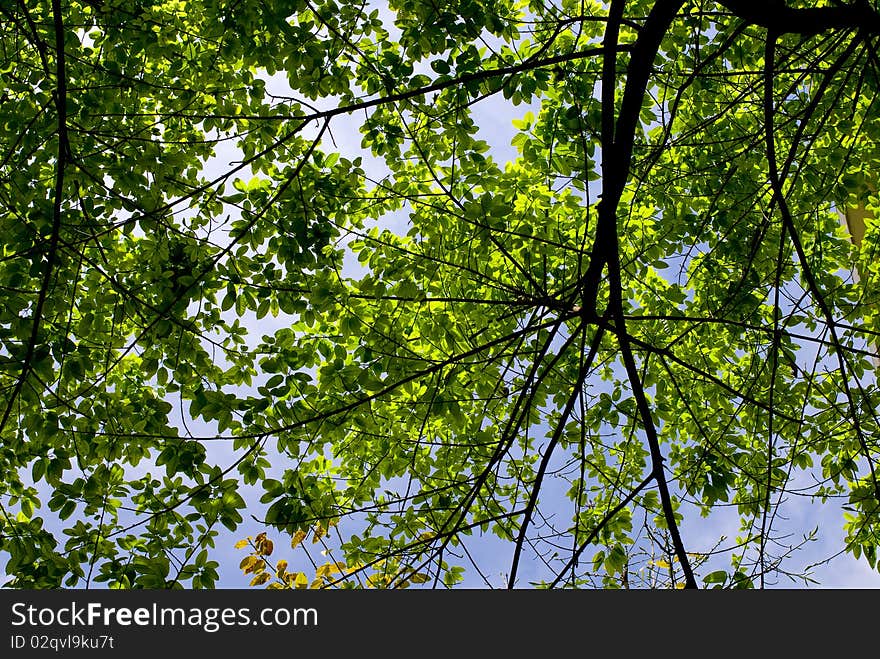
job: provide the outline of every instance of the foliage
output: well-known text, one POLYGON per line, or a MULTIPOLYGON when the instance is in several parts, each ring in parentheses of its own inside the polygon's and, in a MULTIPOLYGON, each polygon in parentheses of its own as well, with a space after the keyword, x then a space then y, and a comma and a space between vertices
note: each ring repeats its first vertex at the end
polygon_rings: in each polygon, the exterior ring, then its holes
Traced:
MULTIPOLYGON (((252 550, 240 563, 239 567, 245 575, 253 574, 250 586, 265 586, 268 590, 319 589, 331 587, 354 588, 388 588, 405 589, 414 584, 423 584, 429 581, 428 574, 416 572, 403 576, 399 565, 393 560, 382 560, 372 563, 372 574, 363 575, 365 564, 347 565, 343 562, 331 561, 313 565, 315 575, 311 578, 304 572, 288 571, 289 562, 283 558, 273 564, 269 559, 274 550, 274 544, 263 532, 254 537, 249 536, 234 545, 239 549, 248 547, 252 550), (356 575, 350 580, 346 579, 351 575, 356 575)), ((310 531, 315 544, 321 541, 327 530, 318 522, 310 531)), ((299 530, 292 536, 291 545, 294 549, 309 537, 309 532, 299 530)))
POLYGON ((880 159, 877 45, 880 9, 873 0, 766 2, 682 0, 490 0, 347 2, 343 0, 51 0, 0 3, 3 89, 0 107, 0 540, 10 587, 50 588, 103 582, 114 588, 214 587, 220 530, 238 532, 249 513, 267 530, 249 538, 242 568, 259 585, 377 586, 470 584, 554 587, 754 587, 810 574, 794 557, 814 532, 786 521, 803 507, 842 502, 843 550, 875 567, 880 539, 877 392, 871 357, 879 330, 875 173, 880 159), (310 533, 330 559, 299 571, 271 561, 269 531, 290 536, 299 559, 310 533), (858 250, 842 228, 838 212, 860 204, 870 215, 858 250), (491 141, 512 117, 512 158, 491 141), (262 508, 244 497, 248 486, 260 490, 262 508), (361 147, 341 137, 355 127, 361 147))

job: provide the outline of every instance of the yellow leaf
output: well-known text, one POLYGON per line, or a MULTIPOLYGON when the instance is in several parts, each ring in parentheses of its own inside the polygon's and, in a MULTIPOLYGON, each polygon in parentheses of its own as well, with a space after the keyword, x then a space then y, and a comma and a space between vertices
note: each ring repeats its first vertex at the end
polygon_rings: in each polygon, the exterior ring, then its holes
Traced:
POLYGON ((262 572, 262 573, 255 575, 253 579, 251 580, 250 585, 253 586, 261 585, 265 583, 270 579, 270 575, 266 572, 262 572))
POLYGON ((245 539, 237 541, 234 546, 236 549, 240 549, 248 546, 250 538, 245 539))
POLYGON ((311 542, 314 544, 320 541, 321 537, 322 537, 326 534, 326 530, 321 523, 317 523, 314 528, 314 536, 311 542))
POLYGON ((335 562, 331 563, 327 563, 318 567, 316 571, 316 576, 321 577, 328 577, 334 574, 339 573, 346 569, 346 565, 341 562, 335 562))
POLYGON ((256 556, 250 555, 241 560, 239 568, 243 570, 245 574, 249 573, 253 568, 255 564, 260 562, 256 556))
POLYGON ((271 555, 274 547, 272 541, 266 537, 265 533, 260 533, 255 540, 255 547, 257 552, 262 555, 267 556, 271 555))
POLYGON ((686 585, 684 582, 679 582, 675 584, 675 588, 678 589, 684 589, 686 585))
POLYGON ((422 533, 419 537, 419 540, 427 542, 435 538, 435 534, 430 532, 424 532, 426 533, 422 533))
POLYGON ((267 590, 278 590, 285 589, 285 586, 283 584, 276 582, 272 582, 267 586, 267 590))
POLYGON ((667 561, 663 560, 655 560, 650 562, 650 564, 654 564, 653 565, 662 569, 669 569, 670 565, 667 561))
POLYGON ((422 573, 416 573, 410 576, 410 581, 417 584, 426 583, 430 579, 429 575, 422 573))
POLYGON ((384 588, 388 586, 390 582, 391 578, 390 576, 381 574, 375 574, 368 577, 367 582, 370 586, 377 588, 384 588))
POLYGON ((283 560, 279 560, 276 566, 276 571, 279 576, 283 576, 286 572, 288 565, 288 561, 281 559, 283 560))
POLYGON ((295 579, 295 587, 298 589, 304 589, 308 587, 308 579, 304 572, 297 572, 295 579))
POLYGON ((291 547, 296 548, 307 536, 307 532, 302 530, 297 530, 294 534, 291 541, 291 547))
POLYGON ((251 555, 241 562, 240 566, 244 574, 253 573, 262 573, 265 569, 265 563, 258 557, 251 555))
POLYGON ((324 582, 322 578, 317 578, 309 585, 309 589, 319 589, 323 588, 324 584, 324 582))

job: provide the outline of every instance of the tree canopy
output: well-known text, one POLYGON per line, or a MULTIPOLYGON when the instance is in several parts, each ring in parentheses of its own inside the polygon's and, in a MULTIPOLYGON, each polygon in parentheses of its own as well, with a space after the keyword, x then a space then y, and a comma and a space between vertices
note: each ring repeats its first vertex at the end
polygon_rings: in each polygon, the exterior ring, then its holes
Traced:
POLYGON ((218 583, 218 538, 250 536, 241 569, 269 587, 447 586, 574 587, 764 587, 811 575, 793 559, 812 538, 833 528, 844 539, 832 549, 876 566, 880 529, 878 393, 872 357, 880 328, 876 172, 880 163, 880 108, 878 102, 880 4, 872 0, 629 0, 392 0, 380 2, 337 0, 22 0, 0 3, 0 297, 0 547, 11 587, 208 588, 218 583), (512 158, 487 137, 513 116, 512 158), (855 245, 841 219, 850 208, 866 221, 855 245), (799 523, 828 502, 837 508, 817 529, 799 523), (291 547, 277 564, 272 545, 283 537, 291 547), (260 493, 259 505, 242 495, 249 486, 260 493))

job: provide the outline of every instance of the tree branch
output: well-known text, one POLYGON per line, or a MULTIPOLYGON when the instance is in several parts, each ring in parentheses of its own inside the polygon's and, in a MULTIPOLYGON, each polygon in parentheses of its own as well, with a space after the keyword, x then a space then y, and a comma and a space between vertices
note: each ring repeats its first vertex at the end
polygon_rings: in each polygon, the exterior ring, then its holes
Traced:
POLYGON ((866 30, 880 34, 880 15, 865 0, 857 0, 852 4, 815 8, 793 8, 780 1, 770 2, 755 2, 751 0, 719 0, 719 3, 745 22, 765 28, 779 35, 793 33, 805 35, 812 35, 835 29, 850 30, 866 30))

